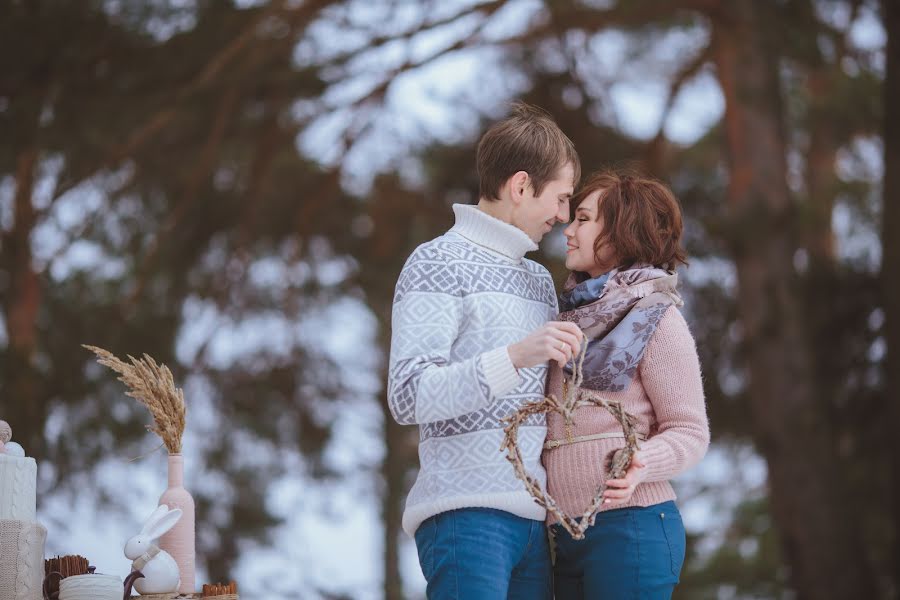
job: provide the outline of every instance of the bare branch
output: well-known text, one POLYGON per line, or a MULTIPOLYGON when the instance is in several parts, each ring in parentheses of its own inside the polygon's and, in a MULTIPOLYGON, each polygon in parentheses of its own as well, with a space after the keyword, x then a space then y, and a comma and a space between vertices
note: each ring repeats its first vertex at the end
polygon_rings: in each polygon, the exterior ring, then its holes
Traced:
POLYGON ((470 15, 481 14, 488 18, 498 11, 506 2, 506 0, 492 0, 492 1, 469 8, 442 19, 422 23, 417 27, 403 33, 394 35, 381 35, 373 38, 362 48, 348 52, 330 59, 323 64, 324 68, 337 67, 344 65, 363 54, 379 48, 389 43, 403 40, 408 41, 419 34, 426 33, 455 22, 470 15))
POLYGON ((201 184, 208 176, 214 164, 214 160, 224 137, 224 132, 237 103, 238 91, 233 87, 224 96, 212 124, 207 140, 200 158, 186 181, 184 193, 163 225, 152 240, 139 268, 138 282, 125 304, 131 305, 141 295, 149 272, 155 262, 162 244, 171 234, 187 213, 189 208, 195 203, 201 184))
MULTIPOLYGON (((665 126, 679 94, 684 85, 694 78, 706 64, 712 60, 712 45, 710 44, 705 47, 691 60, 684 64, 675 75, 670 84, 665 105, 660 120, 659 129, 648 145, 648 153, 651 162, 658 162, 661 150, 665 143, 665 126)), ((660 164, 651 165, 651 171, 659 171, 660 164)))
POLYGON ((257 33, 260 24, 280 13, 289 23, 294 31, 312 21, 322 8, 335 2, 335 0, 316 0, 305 3, 298 8, 286 8, 287 0, 280 0, 272 3, 252 18, 241 32, 207 62, 206 66, 190 82, 174 93, 171 105, 162 108, 152 115, 121 145, 110 150, 109 154, 97 163, 81 172, 73 175, 65 182, 59 182, 52 196, 54 201, 82 183, 87 178, 104 169, 113 168, 126 158, 131 156, 160 131, 172 122, 178 112, 178 106, 197 93, 211 86, 258 37, 257 33))
POLYGON ((692 12, 704 15, 712 15, 721 8, 721 0, 674 0, 663 3, 654 1, 636 2, 626 2, 609 9, 601 10, 582 7, 576 7, 552 11, 550 20, 522 34, 506 40, 508 42, 518 42, 539 36, 567 30, 598 31, 615 27, 639 27, 658 22, 681 13, 692 12))

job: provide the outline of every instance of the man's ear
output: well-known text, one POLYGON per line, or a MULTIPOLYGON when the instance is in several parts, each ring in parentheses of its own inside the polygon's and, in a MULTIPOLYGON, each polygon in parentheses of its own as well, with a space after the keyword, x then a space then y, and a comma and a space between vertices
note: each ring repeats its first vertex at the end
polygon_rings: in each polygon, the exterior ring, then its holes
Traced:
POLYGON ((530 178, 527 172, 523 171, 518 171, 508 180, 507 184, 509 188, 510 195, 514 203, 518 204, 524 200, 526 192, 530 190, 531 186, 530 178))

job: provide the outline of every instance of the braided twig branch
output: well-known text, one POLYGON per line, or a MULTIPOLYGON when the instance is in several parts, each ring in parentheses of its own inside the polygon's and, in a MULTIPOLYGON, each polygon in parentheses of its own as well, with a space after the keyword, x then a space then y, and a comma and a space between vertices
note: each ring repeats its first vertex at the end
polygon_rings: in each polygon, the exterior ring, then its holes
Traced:
POLYGON ((571 424, 576 411, 582 407, 594 405, 606 409, 621 424, 625 437, 625 447, 612 453, 607 463, 608 479, 618 479, 624 476, 635 452, 639 449, 637 433, 635 427, 638 419, 624 410, 619 402, 597 397, 579 398, 580 387, 583 381, 583 365, 587 344, 586 340, 573 366, 572 384, 566 388, 565 398, 561 402, 552 394, 539 401, 527 403, 514 413, 501 421, 505 423, 503 441, 500 450, 506 452, 518 478, 524 482, 526 489, 534 498, 536 503, 555 516, 566 531, 576 540, 583 539, 585 530, 594 524, 598 512, 603 502, 603 495, 606 489, 605 479, 598 488, 592 501, 578 518, 571 516, 561 509, 553 497, 542 489, 540 482, 527 472, 518 444, 518 427, 533 415, 557 412, 563 416, 567 424, 571 424))

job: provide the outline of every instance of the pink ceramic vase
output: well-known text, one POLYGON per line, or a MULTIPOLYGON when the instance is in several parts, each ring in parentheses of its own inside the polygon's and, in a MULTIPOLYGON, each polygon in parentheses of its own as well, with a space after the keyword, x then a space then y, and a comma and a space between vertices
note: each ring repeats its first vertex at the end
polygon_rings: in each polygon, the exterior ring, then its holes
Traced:
POLYGON ((183 456, 179 454, 170 454, 168 458, 168 488, 160 498, 159 505, 166 504, 170 509, 179 508, 183 511, 182 516, 173 528, 160 538, 159 547, 170 554, 175 560, 179 568, 180 574, 179 593, 195 593, 195 506, 193 498, 183 486, 183 456))

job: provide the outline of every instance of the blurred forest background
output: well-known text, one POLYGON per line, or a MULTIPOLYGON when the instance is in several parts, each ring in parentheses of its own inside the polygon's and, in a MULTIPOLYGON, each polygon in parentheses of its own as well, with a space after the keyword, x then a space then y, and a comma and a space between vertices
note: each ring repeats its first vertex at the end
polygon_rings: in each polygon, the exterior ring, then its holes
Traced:
MULTIPOLYGON (((197 501, 199 563, 207 581, 238 579, 246 598, 422 598, 424 588, 411 542, 399 529, 402 504, 417 465, 415 428, 395 425, 387 411, 384 386, 393 285, 411 249, 452 225, 452 202, 475 202, 474 148, 480 133, 520 98, 549 110, 575 143, 587 172, 606 164, 633 164, 671 183, 683 203, 691 265, 681 273, 688 317, 701 353, 714 440, 707 460, 677 482, 691 540, 678 598, 897 598, 900 594, 900 61, 900 2, 893 0, 271 0, 0 0, 0 415, 39 465, 39 515, 49 528, 48 553, 84 553, 104 572, 128 571, 119 549, 165 488, 163 452, 128 462, 156 448, 146 413, 80 344, 90 342, 122 355, 147 353, 172 367, 188 401, 187 482, 197 501)), ((562 281, 561 233, 554 232, 536 256, 562 281)))

